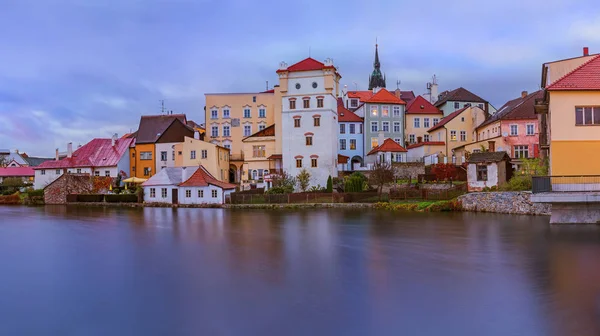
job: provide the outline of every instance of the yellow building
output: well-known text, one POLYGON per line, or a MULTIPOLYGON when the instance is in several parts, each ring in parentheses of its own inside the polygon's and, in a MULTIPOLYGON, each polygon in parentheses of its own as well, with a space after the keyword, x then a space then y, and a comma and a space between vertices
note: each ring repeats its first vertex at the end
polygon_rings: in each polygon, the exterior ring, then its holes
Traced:
POLYGON ((410 145, 421 141, 425 142, 432 141, 429 137, 428 130, 436 125, 443 117, 443 112, 437 108, 427 100, 421 96, 418 96, 407 105, 405 113, 405 123, 406 121, 405 129, 406 143, 410 145))
POLYGON ((456 111, 443 118, 439 123, 428 130, 430 141, 437 142, 444 142, 445 146, 441 153, 447 157, 452 157, 452 161, 448 161, 457 164, 463 164, 462 155, 454 152, 456 148, 462 149, 465 145, 475 141, 474 133, 477 126, 481 124, 486 119, 486 114, 484 110, 475 106, 469 106, 456 111))
POLYGON ((234 178, 229 172, 230 161, 229 158, 229 149, 198 139, 186 136, 183 142, 175 145, 175 167, 181 167, 198 166, 202 165, 212 176, 223 182, 228 182, 234 178))
POLYGON ((562 63, 562 69, 580 64, 558 80, 550 82, 557 77, 552 75, 552 66, 559 67, 555 64, 545 65, 543 78, 545 82, 546 98, 535 107, 541 113, 547 106, 547 125, 550 132, 548 137, 550 148, 550 175, 600 175, 600 111, 600 55, 590 56, 585 55, 576 61, 572 59, 562 63))
POLYGON ((242 182, 248 182, 259 183, 263 180, 265 176, 271 173, 276 173, 281 170, 281 166, 278 167, 274 166, 275 160, 273 160, 272 156, 278 154, 276 151, 276 146, 275 125, 271 125, 263 130, 243 139, 243 149, 245 160, 243 167, 244 175, 245 177, 242 182))
POLYGON ((231 150, 230 167, 231 173, 235 178, 235 182, 239 182, 242 178, 242 168, 244 161, 243 145, 242 140, 276 122, 277 111, 281 112, 281 99, 276 99, 277 94, 274 89, 263 92, 251 93, 211 93, 205 94, 206 102, 206 109, 205 113, 206 141, 227 148, 231 150))

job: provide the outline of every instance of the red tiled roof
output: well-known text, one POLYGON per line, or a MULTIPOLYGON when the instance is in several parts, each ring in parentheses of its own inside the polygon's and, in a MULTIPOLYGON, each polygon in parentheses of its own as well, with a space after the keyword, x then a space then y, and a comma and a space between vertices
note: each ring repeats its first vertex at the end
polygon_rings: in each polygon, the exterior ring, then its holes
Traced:
POLYGON ((209 185, 214 185, 219 187, 223 189, 235 189, 236 185, 228 183, 222 182, 213 177, 202 165, 192 174, 189 179, 179 184, 179 186, 184 187, 205 187, 209 185))
POLYGON ((338 154, 338 163, 341 164, 346 164, 348 161, 349 157, 344 155, 338 154))
POLYGON ((535 100, 543 98, 544 94, 544 90, 539 90, 524 97, 520 97, 504 104, 496 113, 491 116, 476 128, 478 129, 500 120, 533 119, 538 119, 534 108, 535 100))
POLYGON ((441 119, 440 122, 428 130, 427 132, 429 132, 433 131, 442 127, 450 121, 456 117, 468 108, 470 107, 465 107, 463 108, 458 110, 441 119))
POLYGON ((363 119, 354 113, 344 107, 343 101, 342 97, 337 99, 338 105, 337 110, 339 118, 339 122, 361 122, 364 120, 363 119))
POLYGON ((416 98, 409 102, 406 108, 406 114, 442 114, 444 113, 437 108, 426 99, 419 95, 416 98))
POLYGON ((383 88, 365 102, 370 103, 380 103, 401 104, 406 104, 406 103, 395 95, 388 91, 387 89, 383 88))
POLYGON ((348 97, 351 98, 357 98, 360 100, 359 101, 363 102, 369 99, 373 96, 373 92, 371 91, 349 91, 348 93, 348 97))
POLYGON ((30 176, 34 176, 34 169, 31 167, 2 167, 4 168, 0 168, 0 177, 19 177, 30 176))
POLYGON ((407 146, 407 149, 411 149, 416 148, 427 145, 434 146, 444 146, 445 144, 445 142, 441 141, 429 141, 427 142, 422 142, 414 144, 407 146))
POLYGON ((371 150, 367 155, 370 155, 379 152, 407 152, 407 149, 406 149, 393 140, 389 138, 388 138, 384 140, 383 144, 376 147, 371 150))
POLYGON ((286 71, 291 72, 306 71, 321 70, 327 68, 335 68, 332 66, 325 66, 325 64, 310 57, 303 60, 288 67, 287 69, 283 70, 277 70, 277 72, 281 72, 286 71))
POLYGON ((112 145, 112 139, 108 139, 96 138, 85 145, 74 151, 71 158, 66 157, 57 161, 55 160, 47 161, 34 168, 38 169, 69 168, 76 167, 101 167, 116 166, 123 155, 128 155, 128 149, 130 145, 134 140, 130 138, 120 139, 116 140, 114 148, 112 145))
POLYGON ((583 64, 549 86, 545 89, 551 91, 568 90, 600 90, 600 55, 598 55, 583 64))
POLYGON ((282 159, 282 154, 273 154, 267 158, 267 160, 271 160, 282 159))

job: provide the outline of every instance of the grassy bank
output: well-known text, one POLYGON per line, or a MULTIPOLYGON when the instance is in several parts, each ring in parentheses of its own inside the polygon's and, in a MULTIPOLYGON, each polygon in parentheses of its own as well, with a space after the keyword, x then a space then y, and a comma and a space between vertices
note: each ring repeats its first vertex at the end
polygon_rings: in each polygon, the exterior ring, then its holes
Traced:
POLYGON ((462 211, 462 208, 459 202, 455 199, 451 200, 443 201, 422 201, 418 202, 410 201, 393 201, 389 203, 376 203, 374 208, 379 209, 391 211, 402 211, 425 212, 439 212, 462 211))

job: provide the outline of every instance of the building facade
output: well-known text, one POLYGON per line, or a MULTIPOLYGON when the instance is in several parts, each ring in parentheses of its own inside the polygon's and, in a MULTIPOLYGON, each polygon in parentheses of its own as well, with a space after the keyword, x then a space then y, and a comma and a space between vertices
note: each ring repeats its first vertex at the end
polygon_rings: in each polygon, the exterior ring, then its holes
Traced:
POLYGON ((243 169, 245 178, 242 182, 243 186, 247 186, 247 184, 254 184, 258 187, 264 187, 266 178, 271 174, 281 173, 281 166, 276 167, 271 156, 276 154, 276 137, 275 124, 270 126, 243 139, 243 150, 245 158, 243 169))
POLYGON ((281 132, 282 158, 283 169, 289 174, 295 176, 303 169, 308 170, 311 175, 310 186, 318 185, 325 186, 329 176, 337 177, 337 137, 339 125, 337 111, 337 97, 339 93, 339 81, 341 77, 334 66, 332 60, 328 59, 323 63, 308 57, 307 59, 290 66, 282 62, 278 71, 282 110, 281 117, 281 132))
POLYGON ((409 145, 421 142, 427 142, 432 141, 429 137, 427 130, 436 125, 443 117, 443 112, 437 108, 422 96, 418 96, 406 106, 405 119, 406 120, 405 127, 405 132, 406 136, 405 143, 409 145))
POLYGON ((343 99, 338 97, 338 118, 339 122, 338 141, 338 154, 348 158, 347 161, 343 167, 345 171, 349 171, 358 169, 364 165, 364 124, 363 119, 351 111, 344 107, 343 99))
POLYGON ((198 139, 198 133, 196 133, 194 138, 185 136, 183 142, 174 145, 175 153, 175 167, 194 167, 203 166, 209 173, 220 181, 227 182, 235 180, 235 176, 232 176, 230 170, 229 149, 198 139))
POLYGON ((395 95, 384 89, 376 89, 377 93, 367 100, 356 112, 357 115, 364 116, 364 152, 367 153, 379 145, 380 133, 383 133, 384 138, 390 138, 397 142, 399 145, 404 146, 405 142, 404 123, 405 107, 406 103, 395 95))

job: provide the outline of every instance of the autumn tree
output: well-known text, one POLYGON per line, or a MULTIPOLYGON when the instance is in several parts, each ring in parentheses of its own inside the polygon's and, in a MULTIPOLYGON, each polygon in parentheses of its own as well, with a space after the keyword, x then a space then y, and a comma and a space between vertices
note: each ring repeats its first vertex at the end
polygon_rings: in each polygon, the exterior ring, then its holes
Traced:
POLYGON ((310 184, 310 180, 311 176, 310 172, 304 168, 299 173, 296 177, 296 178, 298 185, 302 192, 306 192, 307 191, 310 184))

